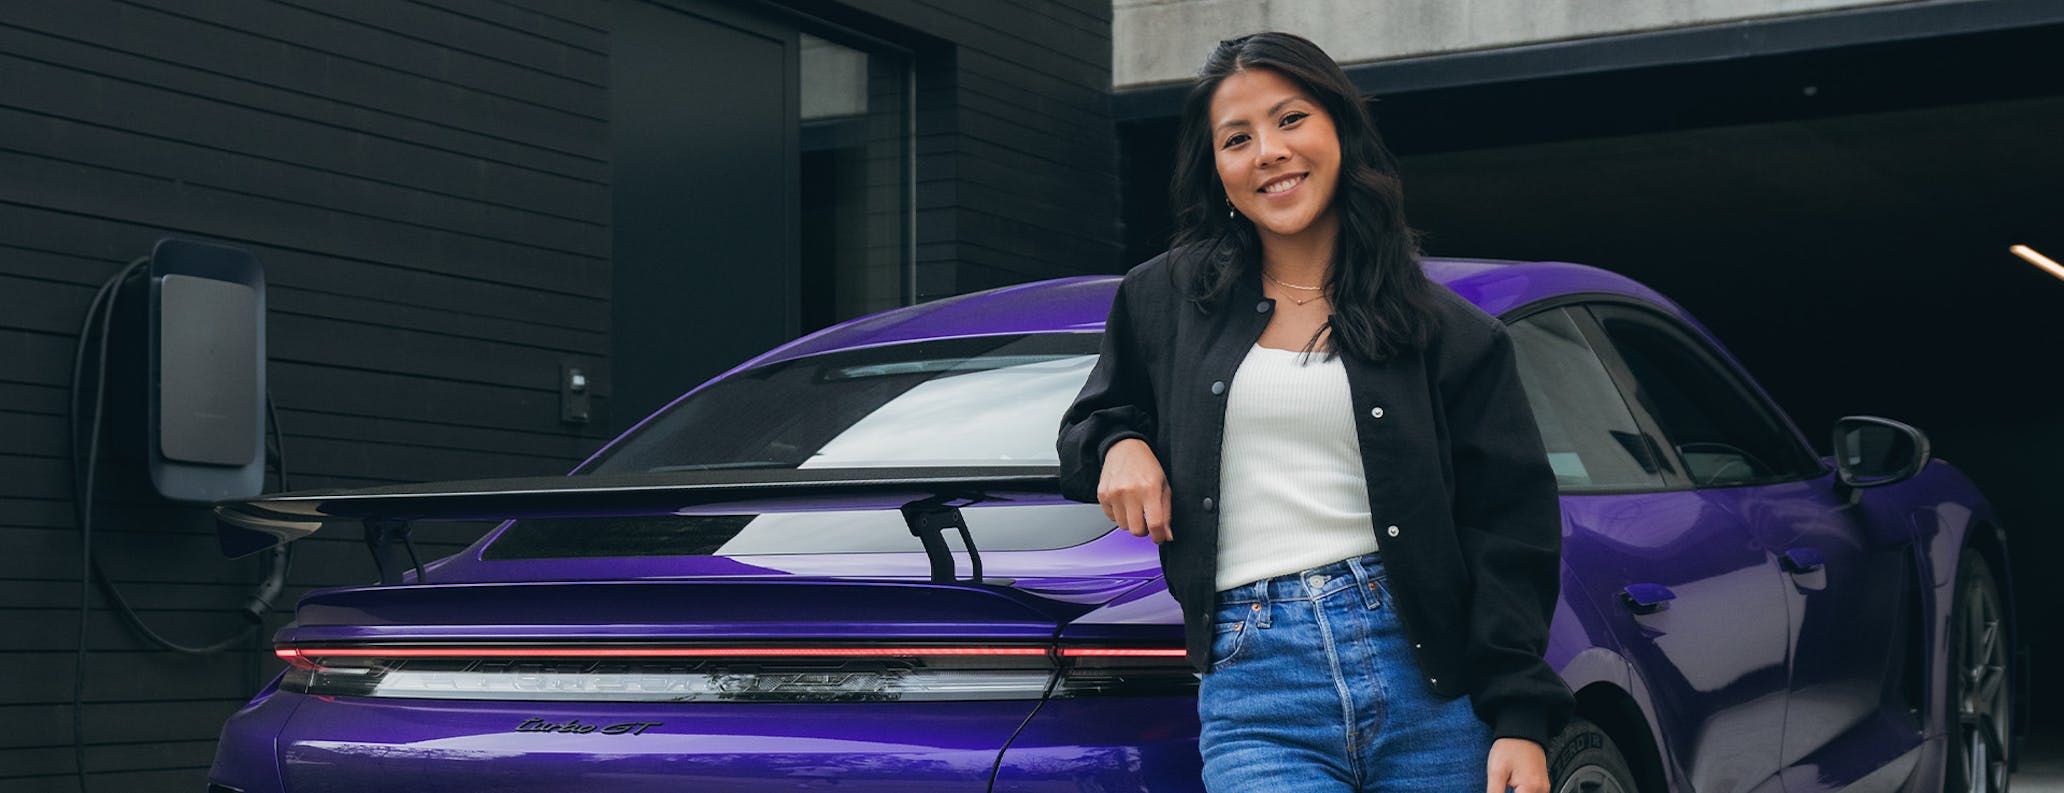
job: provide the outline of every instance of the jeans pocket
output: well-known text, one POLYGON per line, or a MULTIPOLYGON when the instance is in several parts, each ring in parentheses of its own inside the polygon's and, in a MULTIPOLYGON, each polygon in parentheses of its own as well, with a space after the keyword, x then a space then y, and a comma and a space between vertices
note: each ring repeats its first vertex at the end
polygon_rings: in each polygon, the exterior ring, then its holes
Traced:
POLYGON ((1210 663, 1212 669, 1216 670, 1230 664, 1238 657, 1246 639, 1246 635, 1253 630, 1248 621, 1220 623, 1214 626, 1211 646, 1210 663))

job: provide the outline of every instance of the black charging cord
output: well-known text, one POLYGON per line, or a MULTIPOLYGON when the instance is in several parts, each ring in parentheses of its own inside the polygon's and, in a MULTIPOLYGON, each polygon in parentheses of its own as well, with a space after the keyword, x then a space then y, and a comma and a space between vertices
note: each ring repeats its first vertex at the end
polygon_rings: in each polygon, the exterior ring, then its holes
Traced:
MULTIPOLYGON (((72 386, 67 408, 77 519, 81 532, 81 572, 73 692, 73 745, 77 782, 81 793, 87 791, 84 745, 83 691, 86 672, 91 587, 88 583, 95 561, 88 529, 90 525, 93 481, 81 467, 78 445, 80 436, 78 400, 89 338, 96 316, 110 300, 109 295, 150 260, 140 256, 102 285, 88 306, 75 351, 72 386)), ((95 417, 88 447, 97 451, 100 424, 98 420, 104 401, 104 390, 96 383, 93 413, 95 417)), ((104 362, 106 355, 106 335, 103 331, 99 358, 104 362)))
MULTIPOLYGON (((96 584, 126 624, 155 646, 182 654, 207 655, 229 650, 254 633, 283 587, 290 558, 285 548, 272 548, 267 557, 268 574, 243 609, 251 624, 224 639, 196 646, 177 643, 156 632, 141 618, 93 554, 92 533, 94 497, 105 403, 109 340, 122 287, 149 262, 149 257, 138 257, 101 285, 88 307, 78 336, 67 409, 77 524, 80 530, 81 570, 73 692, 73 746, 77 781, 82 793, 86 788, 83 705, 90 611, 89 580, 96 584), (92 407, 86 418, 84 455, 79 454, 82 437, 80 396, 85 386, 87 349, 96 343, 97 348, 92 407), (98 323, 97 341, 92 333, 98 323)), ((267 404, 281 490, 286 490, 284 447, 279 434, 277 411, 268 389, 267 404)))

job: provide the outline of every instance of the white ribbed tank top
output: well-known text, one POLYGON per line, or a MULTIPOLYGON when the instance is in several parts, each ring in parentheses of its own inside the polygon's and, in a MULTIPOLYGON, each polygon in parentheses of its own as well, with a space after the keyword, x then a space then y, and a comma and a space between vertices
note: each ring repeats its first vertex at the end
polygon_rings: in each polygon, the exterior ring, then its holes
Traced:
POLYGON ((1345 368, 1337 357, 1268 348, 1256 344, 1245 358, 1228 389, 1222 449, 1217 589, 1221 591, 1246 583, 1321 566, 1377 550, 1345 368))

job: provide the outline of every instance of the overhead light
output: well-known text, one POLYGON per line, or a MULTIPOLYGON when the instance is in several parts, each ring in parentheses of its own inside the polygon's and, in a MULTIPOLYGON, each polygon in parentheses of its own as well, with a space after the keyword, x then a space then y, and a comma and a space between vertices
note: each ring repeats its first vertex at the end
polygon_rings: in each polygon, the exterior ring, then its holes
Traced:
POLYGON ((2064 266, 2026 245, 2017 244, 2010 247, 2010 252, 2048 272, 2059 279, 2064 279, 2064 266))

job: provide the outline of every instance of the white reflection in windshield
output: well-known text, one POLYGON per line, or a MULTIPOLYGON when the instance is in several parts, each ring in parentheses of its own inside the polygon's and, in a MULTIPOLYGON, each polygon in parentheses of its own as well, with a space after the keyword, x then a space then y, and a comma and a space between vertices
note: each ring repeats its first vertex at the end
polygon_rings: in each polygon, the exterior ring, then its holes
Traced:
MULTIPOLYGON (((891 509, 814 512, 771 512, 758 514, 737 533, 710 554, 716 556, 743 556, 789 554, 917 553, 923 549, 919 540, 913 536, 900 512, 891 509)), ((1094 540, 1111 530, 1110 524, 1095 505, 1067 503, 967 508, 962 513, 980 551, 1043 551, 1069 547, 1094 540)), ((965 553, 965 543, 955 530, 942 534, 950 550, 965 553)))
POLYGON ((1059 465, 1055 443, 1062 414, 1080 389, 1095 361, 1093 355, 945 376, 919 384, 845 430, 799 468, 831 468, 968 465, 973 464, 1047 466, 1059 465), (975 452, 987 450, 994 456, 976 456, 975 452))

